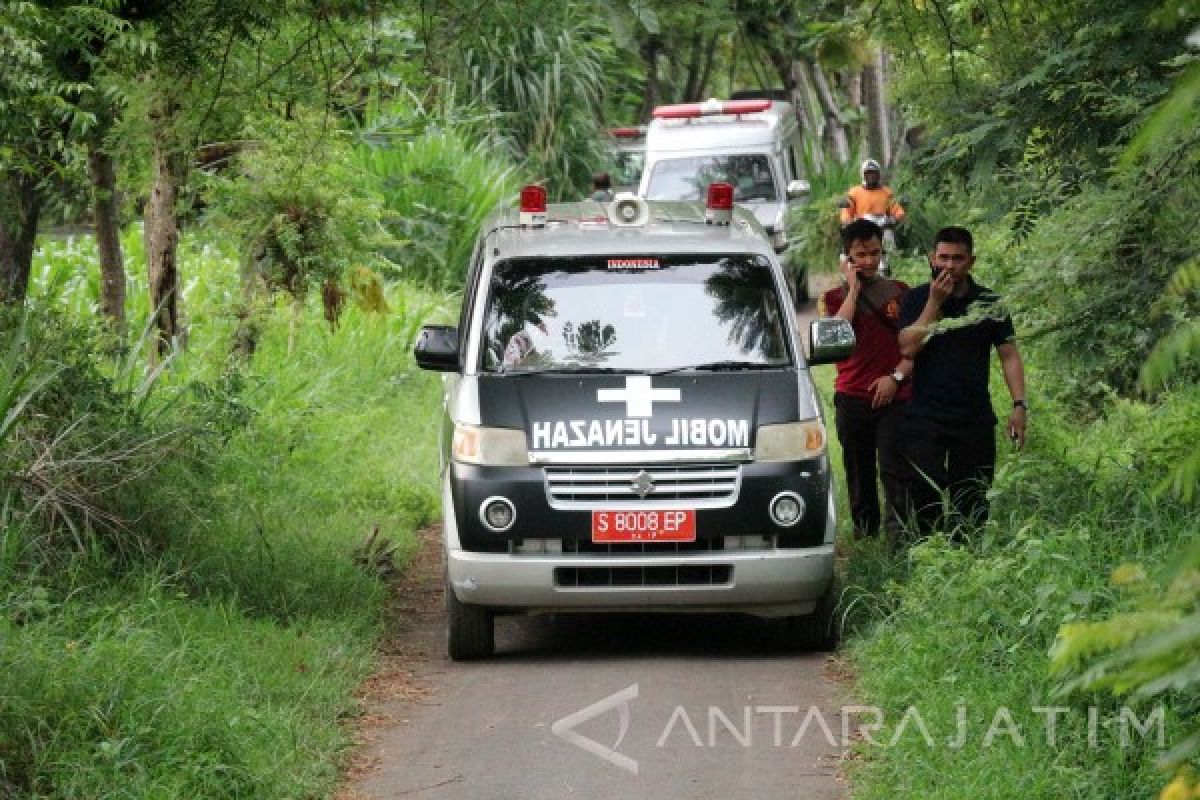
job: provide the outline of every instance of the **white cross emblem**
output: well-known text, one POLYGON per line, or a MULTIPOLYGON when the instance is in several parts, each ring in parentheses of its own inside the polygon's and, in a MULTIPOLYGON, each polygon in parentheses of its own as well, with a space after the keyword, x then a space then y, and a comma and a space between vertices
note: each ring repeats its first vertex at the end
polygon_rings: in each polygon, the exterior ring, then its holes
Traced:
POLYGON ((650 376, 636 375, 626 377, 625 389, 598 389, 598 402, 624 402, 626 406, 626 416, 632 418, 648 418, 652 416, 653 402, 681 402, 681 390, 676 388, 653 389, 650 376))

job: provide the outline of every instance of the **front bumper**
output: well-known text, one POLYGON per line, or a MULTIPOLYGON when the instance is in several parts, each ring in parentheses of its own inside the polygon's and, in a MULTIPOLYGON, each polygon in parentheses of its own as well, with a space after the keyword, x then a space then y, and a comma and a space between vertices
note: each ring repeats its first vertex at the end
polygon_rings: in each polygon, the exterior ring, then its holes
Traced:
POLYGON ((459 549, 447 549, 449 587, 463 603, 484 605, 503 610, 574 611, 723 611, 772 616, 810 613, 832 581, 834 558, 832 543, 804 549, 674 555, 670 557, 565 555, 541 556, 470 552, 459 549), (687 568, 713 567, 709 574, 727 576, 727 580, 704 585, 642 586, 564 586, 561 577, 579 570, 657 570, 665 566, 687 568))

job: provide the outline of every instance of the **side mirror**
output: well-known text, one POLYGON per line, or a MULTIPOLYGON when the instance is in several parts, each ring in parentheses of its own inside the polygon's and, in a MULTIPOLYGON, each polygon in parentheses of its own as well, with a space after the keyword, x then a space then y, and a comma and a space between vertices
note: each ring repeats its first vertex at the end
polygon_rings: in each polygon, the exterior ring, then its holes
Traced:
POLYGON ((789 200, 796 199, 809 195, 811 191, 811 187, 809 182, 805 180, 792 180, 787 187, 787 196, 789 200))
POLYGON ((437 325, 422 326, 414 350, 414 356, 419 368, 431 370, 457 372, 459 368, 458 356, 459 344, 459 337, 457 328, 453 326, 437 325))
POLYGON ((836 203, 836 207, 843 209, 850 208, 851 204, 850 200, 846 197, 840 197, 836 203))
POLYGON ((839 318, 823 318, 812 321, 810 328, 810 356, 807 362, 811 365, 827 364, 843 360, 852 356, 856 346, 856 338, 851 323, 839 318))

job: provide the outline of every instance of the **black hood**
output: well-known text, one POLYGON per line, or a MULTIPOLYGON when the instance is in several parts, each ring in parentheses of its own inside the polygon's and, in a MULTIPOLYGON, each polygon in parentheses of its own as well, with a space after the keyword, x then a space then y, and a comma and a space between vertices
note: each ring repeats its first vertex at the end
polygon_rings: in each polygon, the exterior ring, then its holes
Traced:
POLYGON ((673 374, 658 376, 626 375, 479 375, 479 421, 485 426, 525 430, 531 451, 580 450, 680 449, 753 446, 757 426, 798 420, 797 374, 794 368, 733 372, 673 374))

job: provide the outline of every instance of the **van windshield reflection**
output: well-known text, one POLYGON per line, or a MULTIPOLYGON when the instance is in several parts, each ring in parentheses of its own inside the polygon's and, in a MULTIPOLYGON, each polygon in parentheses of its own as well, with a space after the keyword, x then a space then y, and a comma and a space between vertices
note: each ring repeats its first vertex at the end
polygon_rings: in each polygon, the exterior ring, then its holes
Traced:
POLYGON ((721 257, 708 255, 635 258, 514 259, 495 265, 485 312, 481 368, 485 373, 542 374, 550 372, 627 373, 785 368, 793 363, 782 315, 787 305, 779 301, 769 263, 760 256, 738 255, 721 257), (614 261, 655 266, 631 270, 611 270, 614 261))
POLYGON ((664 159, 653 165, 645 197, 650 200, 689 201, 704 201, 708 187, 712 182, 728 182, 734 187, 735 202, 776 202, 780 197, 766 155, 746 155, 704 156, 664 159))

